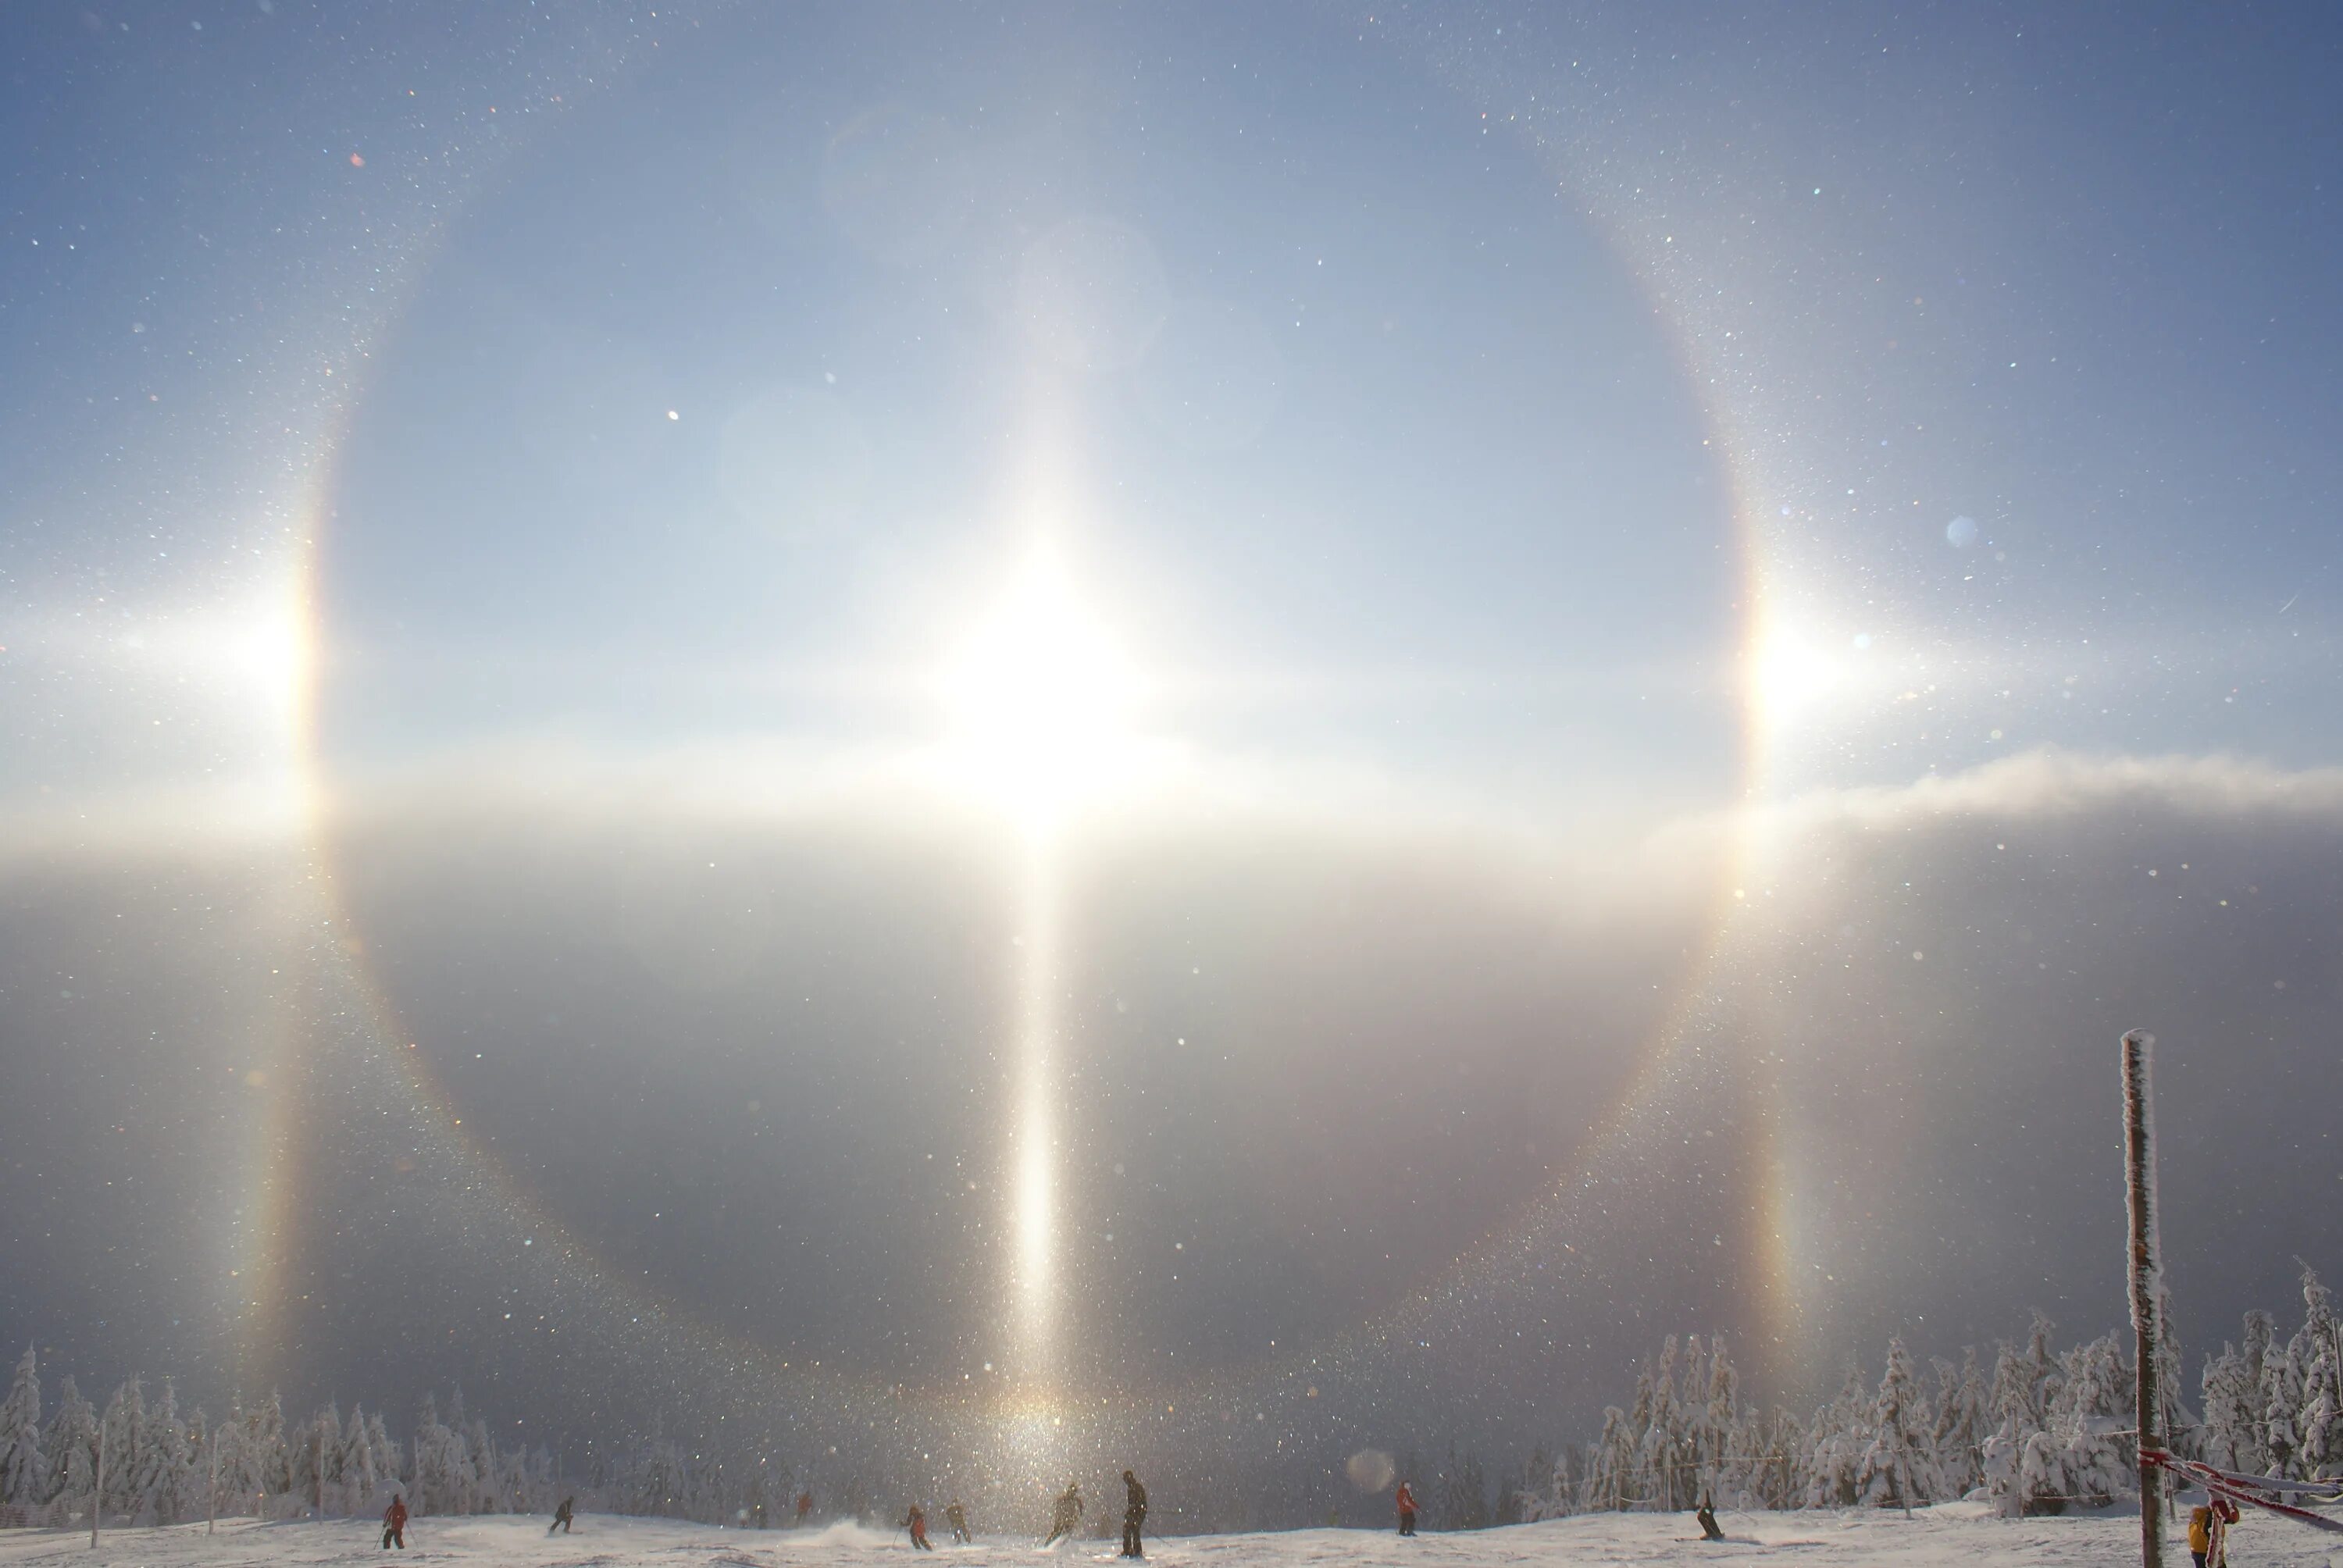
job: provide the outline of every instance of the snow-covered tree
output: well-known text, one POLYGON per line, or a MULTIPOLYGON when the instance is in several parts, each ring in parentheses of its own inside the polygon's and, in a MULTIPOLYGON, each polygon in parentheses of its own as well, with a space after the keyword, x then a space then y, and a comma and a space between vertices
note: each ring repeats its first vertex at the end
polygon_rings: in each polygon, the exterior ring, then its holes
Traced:
POLYGON ((1740 1405, 1739 1373, 1732 1363, 1724 1337, 1713 1334, 1709 1340, 1704 1402, 1696 1444, 1701 1493, 1713 1503, 1723 1503, 1745 1490, 1745 1464, 1735 1442, 1742 1435, 1745 1413, 1740 1405))
POLYGON ((458 1512, 464 1466, 458 1461, 458 1449, 461 1440, 455 1432, 440 1421, 435 1398, 426 1393, 413 1434, 410 1507, 418 1514, 437 1514, 458 1512))
POLYGON ((1851 1364, 1838 1396, 1817 1411, 1807 1432, 1805 1468, 1807 1479, 1806 1505, 1813 1507, 1850 1507, 1858 1501, 1862 1454, 1866 1444, 1860 1432, 1873 1402, 1866 1396, 1860 1368, 1851 1364))
POLYGON ((1615 1512, 1628 1508, 1635 1496, 1632 1477, 1637 1444, 1626 1412, 1614 1405, 1605 1409, 1603 1427, 1588 1468, 1582 1494, 1582 1507, 1588 1512, 1615 1512))
MULTIPOLYGON (((2199 1456, 2216 1467, 2250 1473, 2261 1472, 2267 1462, 2258 1355, 2252 1360, 2235 1344, 2225 1343, 2219 1355, 2207 1358, 2199 1385, 2204 1412, 2199 1456)), ((2253 1316, 2261 1315, 2265 1326, 2258 1350, 2266 1351, 2268 1341, 2267 1314, 2247 1314, 2248 1346, 2252 1344, 2253 1316)))
POLYGON ((292 1489, 281 1395, 273 1389, 267 1399, 244 1413, 236 1447, 236 1491, 246 1505, 259 1512, 292 1489))
POLYGON ((141 1501, 136 1483, 146 1442, 147 1420, 142 1381, 136 1376, 116 1390, 101 1418, 105 1462, 103 1467, 101 1508, 109 1515, 138 1513, 141 1501))
POLYGON ((1890 1341, 1885 1369, 1876 1393, 1870 1421, 1870 1439, 1861 1454, 1855 1485, 1862 1501, 1874 1505, 1909 1507, 1940 1501, 1944 1489, 1933 1445, 1933 1415, 1913 1362, 1900 1336, 1890 1341))
POLYGON ((26 1510, 49 1501, 49 1473, 41 1429, 41 1398, 35 1349, 30 1344, 18 1362, 5 1402, 0 1402, 0 1503, 26 1510))
POLYGON ((161 1402, 145 1413, 136 1445, 130 1455, 129 1490, 133 1500, 129 1512, 141 1523, 168 1523, 176 1522, 185 1494, 186 1432, 178 1413, 173 1380, 166 1377, 161 1402))
POLYGON ((397 1493, 402 1490, 401 1477, 407 1473, 400 1446, 390 1435, 381 1414, 377 1412, 368 1417, 367 1422, 367 1442, 377 1475, 377 1489, 397 1493))
POLYGON ((344 1493, 339 1504, 344 1512, 360 1513, 372 1513, 374 1496, 381 1479, 367 1419, 362 1408, 355 1404, 337 1442, 336 1471, 344 1493))
POLYGON ((2302 1474, 2316 1475, 2343 1467, 2343 1330, 2335 1314, 2330 1293, 2307 1263, 2301 1274, 2306 1311, 2305 1324, 2288 1348, 2303 1370, 2303 1385, 2297 1424, 2302 1474))
POLYGON ((94 1407, 81 1396, 69 1372, 61 1381, 59 1405, 47 1428, 44 1445, 53 1502, 74 1508, 86 1507, 95 1492, 98 1422, 94 1407))
POLYGON ((2117 1436, 2130 1430, 2133 1421, 2133 1376, 2114 1334, 2077 1348, 2066 1360, 2066 1382, 2051 1413, 2050 1435, 2061 1444, 2060 1463, 2066 1498, 2098 1508, 2136 1491, 2135 1445, 2117 1436))
POLYGON ((1983 1483, 1981 1452, 1991 1427, 1988 1416, 1990 1394, 1975 1347, 1968 1347, 1959 1366, 1940 1357, 1934 1362, 1938 1382, 1932 1442, 1946 1497, 1960 1498, 1983 1483))
POLYGON ((190 1519, 206 1516, 210 1508, 209 1493, 211 1458, 211 1432, 205 1411, 198 1405, 187 1419, 185 1450, 187 1461, 182 1472, 180 1494, 174 1509, 177 1517, 190 1519))

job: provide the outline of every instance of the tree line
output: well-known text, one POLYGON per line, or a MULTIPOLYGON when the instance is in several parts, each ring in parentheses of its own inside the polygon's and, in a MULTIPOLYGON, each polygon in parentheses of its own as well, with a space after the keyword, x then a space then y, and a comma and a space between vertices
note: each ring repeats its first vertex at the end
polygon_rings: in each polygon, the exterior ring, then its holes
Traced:
MULTIPOLYGON (((2103 1506, 2137 1493, 2131 1334, 2120 1331, 2054 1352, 2051 1322, 2037 1311, 2024 1342, 2001 1342, 1988 1362, 1973 1347, 1923 1372, 1900 1338, 1891 1339, 1876 1383, 1853 1364, 1837 1393, 1806 1418, 1745 1402, 1724 1338, 1671 1337, 1640 1372, 1630 1405, 1607 1407, 1599 1437, 1533 1460, 1517 1497, 1519 1516, 1528 1520, 1607 1510, 1684 1511, 1706 1501, 1720 1508, 1772 1509, 1917 1506, 1981 1494, 2013 1517, 2103 1506)), ((2268 1312, 2247 1312, 2241 1337, 2203 1361, 2197 1411, 2182 1402, 2182 1351, 2168 1339, 2159 1351, 2161 1419, 2174 1452, 2227 1470, 2306 1480, 2343 1469, 2343 1332, 2328 1290, 2307 1264, 2301 1272, 2302 1325, 2282 1342, 2268 1312)))

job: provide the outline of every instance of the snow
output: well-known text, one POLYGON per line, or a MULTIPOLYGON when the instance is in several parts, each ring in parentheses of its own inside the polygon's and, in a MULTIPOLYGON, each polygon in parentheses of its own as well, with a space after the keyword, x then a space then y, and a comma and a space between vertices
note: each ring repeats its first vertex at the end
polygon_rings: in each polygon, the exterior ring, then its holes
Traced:
MULTIPOLYGON (((2122 1508, 2078 1517, 2004 1519, 1981 1502, 1919 1508, 1907 1519, 1897 1509, 1721 1514, 1728 1540, 1704 1545, 1689 1513, 1596 1514, 1477 1532, 1426 1534, 1404 1542, 1391 1533, 1330 1529, 1173 1538, 1150 1543, 1155 1568, 1601 1568, 1604 1565, 1779 1561, 1806 1565, 1872 1564, 1893 1568, 1974 1568, 1974 1564, 2107 1564, 2137 1560, 2138 1516, 2122 1508)), ((548 1536, 545 1519, 506 1515, 419 1519, 409 1523, 407 1557, 433 1564, 488 1563, 576 1568, 855 1568, 914 1558, 903 1534, 840 1524, 818 1532, 724 1530, 671 1521, 581 1516, 574 1534, 548 1536)), ((245 1568, 377 1563, 400 1556, 379 1549, 380 1526, 363 1521, 277 1523, 236 1520, 207 1537, 203 1523, 106 1532, 94 1553, 85 1530, 0 1531, 0 1565, 67 1561, 88 1564, 235 1565, 245 1568)), ((2277 1568, 2328 1565, 2332 1539, 2286 1522, 2249 1516, 2233 1539, 2240 1560, 2277 1568)), ((963 1568, 1011 1564, 1115 1563, 1111 1542, 1099 1538, 1045 1553, 1026 1539, 988 1537, 964 1548, 940 1543, 932 1558, 963 1568)))

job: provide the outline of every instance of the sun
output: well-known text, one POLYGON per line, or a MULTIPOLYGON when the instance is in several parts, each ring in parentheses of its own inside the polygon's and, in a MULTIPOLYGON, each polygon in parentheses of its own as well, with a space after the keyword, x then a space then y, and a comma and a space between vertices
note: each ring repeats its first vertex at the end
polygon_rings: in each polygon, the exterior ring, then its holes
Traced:
POLYGON ((1079 801, 1112 789, 1128 778, 1135 761, 1134 710, 1141 682, 1102 618, 1077 591, 1062 568, 1049 559, 1031 562, 946 663, 939 682, 948 719, 947 749, 956 778, 1022 817, 1051 820, 1079 801))

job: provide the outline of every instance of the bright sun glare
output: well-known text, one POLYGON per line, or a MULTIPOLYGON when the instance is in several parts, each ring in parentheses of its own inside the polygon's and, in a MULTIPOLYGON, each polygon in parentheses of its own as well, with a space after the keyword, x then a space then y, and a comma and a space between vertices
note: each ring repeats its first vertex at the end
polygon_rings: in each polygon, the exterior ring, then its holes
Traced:
POLYGON ((1051 817, 1076 800, 1109 789, 1127 774, 1134 758, 1131 723, 1139 681, 1098 615, 1078 596, 1061 568, 1042 561, 1030 567, 947 665, 941 682, 955 772, 1021 815, 1051 817))

